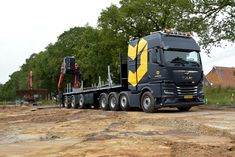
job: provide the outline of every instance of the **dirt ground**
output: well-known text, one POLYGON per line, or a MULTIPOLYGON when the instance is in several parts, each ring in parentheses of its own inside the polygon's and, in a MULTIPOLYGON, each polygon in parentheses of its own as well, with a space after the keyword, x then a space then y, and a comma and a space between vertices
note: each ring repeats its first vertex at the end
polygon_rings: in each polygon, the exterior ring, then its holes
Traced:
POLYGON ((195 107, 189 112, 180 112, 175 109, 165 109, 153 114, 148 114, 140 111, 122 112, 118 112, 104 111, 92 109, 82 110, 66 109, 54 108, 38 109, 31 107, 6 107, 0 109, 0 157, 11 156, 42 157, 46 156, 57 157, 110 157, 154 157, 167 156, 182 157, 186 156, 199 157, 205 156, 212 157, 235 156, 235 110, 215 110, 195 107))

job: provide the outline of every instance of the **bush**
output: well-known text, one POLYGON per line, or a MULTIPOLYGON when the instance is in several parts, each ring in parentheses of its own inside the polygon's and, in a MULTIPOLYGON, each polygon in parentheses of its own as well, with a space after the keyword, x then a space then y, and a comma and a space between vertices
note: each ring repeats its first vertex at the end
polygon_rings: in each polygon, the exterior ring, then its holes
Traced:
POLYGON ((204 87, 205 99, 207 104, 218 105, 230 105, 235 104, 235 89, 231 87, 224 88, 219 86, 220 87, 204 87))

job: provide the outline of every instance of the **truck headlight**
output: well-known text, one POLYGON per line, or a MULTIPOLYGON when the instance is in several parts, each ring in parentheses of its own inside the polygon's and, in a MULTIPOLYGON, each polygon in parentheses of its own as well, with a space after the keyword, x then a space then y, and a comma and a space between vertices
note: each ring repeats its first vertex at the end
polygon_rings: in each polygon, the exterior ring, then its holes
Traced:
POLYGON ((199 88, 198 91, 199 94, 203 94, 204 92, 203 93, 203 88, 199 88))

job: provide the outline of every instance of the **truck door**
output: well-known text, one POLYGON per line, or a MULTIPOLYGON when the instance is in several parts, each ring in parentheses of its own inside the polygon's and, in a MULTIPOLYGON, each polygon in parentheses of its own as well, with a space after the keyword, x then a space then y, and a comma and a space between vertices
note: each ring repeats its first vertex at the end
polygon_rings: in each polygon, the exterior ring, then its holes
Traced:
POLYGON ((149 61, 148 70, 149 82, 154 81, 158 81, 162 80, 162 71, 164 68, 162 64, 162 61, 160 53, 160 49, 154 48, 150 50, 149 55, 149 61))

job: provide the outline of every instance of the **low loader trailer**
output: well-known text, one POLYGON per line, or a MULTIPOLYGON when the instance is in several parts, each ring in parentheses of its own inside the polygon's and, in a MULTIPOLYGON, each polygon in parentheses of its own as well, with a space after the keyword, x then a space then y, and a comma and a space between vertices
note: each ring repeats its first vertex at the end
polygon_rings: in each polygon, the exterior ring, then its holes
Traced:
POLYGON ((204 103, 203 82, 203 75, 202 64, 200 56, 200 48, 196 42, 192 37, 190 32, 177 32, 170 30, 166 30, 162 32, 155 32, 145 37, 132 40, 129 42, 128 51, 128 56, 127 60, 124 64, 121 58, 120 73, 120 84, 113 85, 111 80, 110 71, 108 75, 109 81, 108 85, 101 85, 100 81, 98 87, 82 88, 84 87, 78 88, 78 66, 75 62, 75 57, 65 57, 62 66, 60 79, 58 84, 58 88, 61 88, 62 81, 65 74, 71 74, 75 75, 74 88, 63 93, 61 92, 59 97, 62 106, 68 108, 87 108, 91 106, 105 110, 110 110, 115 111, 122 110, 127 111, 133 108, 141 108, 144 112, 151 113, 155 112, 159 109, 165 107, 175 107, 182 111, 189 111, 192 106, 202 105, 204 103))

